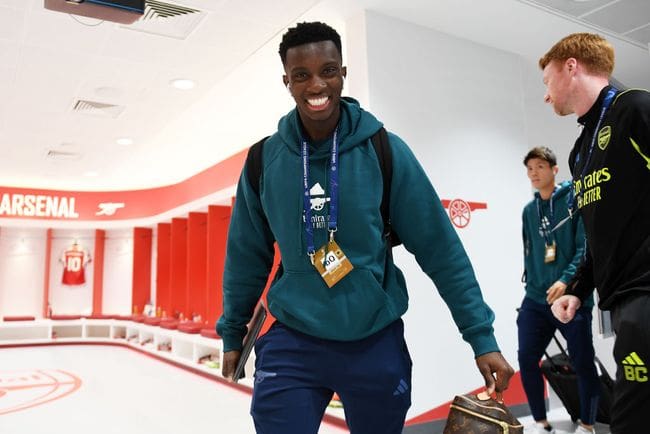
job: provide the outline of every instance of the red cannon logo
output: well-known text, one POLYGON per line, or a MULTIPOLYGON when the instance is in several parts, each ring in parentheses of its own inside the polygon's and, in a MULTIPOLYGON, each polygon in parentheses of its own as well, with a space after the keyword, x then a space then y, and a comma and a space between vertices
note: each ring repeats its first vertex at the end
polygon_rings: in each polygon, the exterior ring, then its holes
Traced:
POLYGON ((459 228, 465 228, 469 223, 471 219, 471 212, 480 209, 487 209, 487 203, 471 202, 467 202, 461 199, 455 199, 451 200, 443 199, 442 203, 445 209, 447 209, 451 220, 454 225, 459 228))
POLYGON ((33 370, 29 371, 0 371, 0 415, 27 409, 63 398, 79 389, 82 383, 81 379, 72 374, 59 370, 33 370))

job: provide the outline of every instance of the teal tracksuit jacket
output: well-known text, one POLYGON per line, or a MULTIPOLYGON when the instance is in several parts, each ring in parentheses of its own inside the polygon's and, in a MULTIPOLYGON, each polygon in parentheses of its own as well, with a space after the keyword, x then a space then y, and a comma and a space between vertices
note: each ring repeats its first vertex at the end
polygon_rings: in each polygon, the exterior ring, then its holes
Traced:
MULTIPOLYGON (((585 249, 585 234, 583 222, 578 214, 544 237, 541 225, 541 218, 546 218, 550 230, 568 217, 569 201, 571 197, 571 184, 568 180, 557 186, 550 199, 542 200, 538 192, 534 194, 534 199, 525 206, 522 216, 523 223, 524 259, 526 282, 526 296, 536 302, 546 305, 547 291, 557 280, 567 284, 572 280, 582 260, 585 249), (556 244, 556 257, 554 261, 545 264, 544 259, 547 242, 556 244)), ((585 306, 593 306, 593 295, 585 299, 585 306)))
MULTIPOLYGON (((316 250, 326 242, 329 205, 328 170, 331 139, 311 146, 309 183, 311 199, 311 222, 305 222, 303 208, 303 174, 300 146, 301 123, 295 108, 280 120, 277 132, 268 139, 263 148, 263 165, 259 196, 252 190, 244 168, 238 184, 235 203, 229 229, 223 282, 224 311, 216 326, 226 351, 240 349, 248 321, 263 290, 272 266, 274 252, 273 243, 277 241, 282 257, 283 273, 272 285, 268 294, 269 309, 277 320, 289 327, 312 336, 339 341, 357 340, 375 333, 401 317, 408 308, 408 295, 404 277, 394 263, 385 238, 380 206, 383 192, 381 171, 370 138, 382 125, 374 116, 363 110, 352 98, 342 98, 339 128, 339 201, 337 241, 355 268, 332 288, 328 288, 307 255, 305 223, 313 226, 316 250)), ((407 250, 414 254, 423 271, 431 278, 448 306, 463 337, 472 347, 476 355, 498 350, 492 327, 494 314, 484 301, 467 255, 435 191, 422 168, 406 144, 397 136, 389 133, 393 164, 390 206, 392 226, 407 250)), ((421 325, 435 332, 435 323, 447 318, 428 318, 431 322, 421 325)))

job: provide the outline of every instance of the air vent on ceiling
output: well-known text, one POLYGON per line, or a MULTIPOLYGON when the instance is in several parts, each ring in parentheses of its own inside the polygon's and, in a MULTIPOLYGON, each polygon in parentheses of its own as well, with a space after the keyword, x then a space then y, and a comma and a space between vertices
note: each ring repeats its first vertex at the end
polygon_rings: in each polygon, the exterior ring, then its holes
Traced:
POLYGON ((124 109, 124 106, 116 105, 107 103, 103 103, 95 101, 85 100, 80 99, 75 101, 72 110, 74 112, 103 117, 117 118, 124 109))
POLYGON ((47 151, 46 157, 49 159, 58 160, 77 160, 81 158, 81 154, 77 152, 65 151, 55 150, 51 149, 47 151))
POLYGON ((147 0, 145 4, 145 11, 142 17, 138 21, 123 28, 164 36, 180 39, 186 39, 207 14, 206 12, 180 5, 154 0, 147 0))

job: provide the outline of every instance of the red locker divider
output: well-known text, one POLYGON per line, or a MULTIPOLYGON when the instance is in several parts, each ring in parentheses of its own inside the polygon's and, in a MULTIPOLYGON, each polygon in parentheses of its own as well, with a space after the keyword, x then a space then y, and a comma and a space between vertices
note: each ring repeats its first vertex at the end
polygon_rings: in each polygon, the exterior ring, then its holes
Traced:
POLYGON ((186 301, 187 311, 191 319, 195 316, 200 316, 202 322, 206 320, 207 316, 207 224, 208 217, 206 213, 194 212, 190 212, 188 216, 187 237, 187 296, 186 301))
POLYGON ((213 328, 217 320, 223 312, 222 298, 223 294, 222 284, 223 272, 225 258, 226 242, 232 207, 228 206, 218 206, 214 205, 208 207, 207 228, 207 289, 206 300, 207 310, 206 319, 209 326, 213 328))
MULTIPOLYGON (((159 223, 157 226, 157 251, 156 274, 156 306, 163 312, 163 316, 172 316, 172 312, 170 279, 171 237, 171 223, 159 223)), ((137 306, 140 314, 144 306, 137 306)))
POLYGON ((94 266, 93 281, 92 315, 97 315, 102 313, 103 291, 103 278, 104 264, 105 230, 96 229, 95 232, 95 243, 93 261, 94 266))
POLYGON ((172 316, 183 315, 184 319, 190 314, 187 310, 187 241, 188 218, 173 218, 171 225, 170 248, 170 262, 169 266, 170 278, 171 300, 171 312, 167 313, 172 316))
POLYGON ((50 280, 50 263, 51 259, 52 237, 52 229, 48 228, 46 232, 45 262, 44 283, 43 303, 42 310, 42 316, 47 319, 50 315, 50 304, 49 300, 50 280))
POLYGON ((137 227, 133 229, 133 261, 132 284, 132 305, 140 307, 138 313, 142 313, 142 308, 151 300, 151 277, 152 255, 152 241, 153 231, 149 228, 139 228, 137 227))

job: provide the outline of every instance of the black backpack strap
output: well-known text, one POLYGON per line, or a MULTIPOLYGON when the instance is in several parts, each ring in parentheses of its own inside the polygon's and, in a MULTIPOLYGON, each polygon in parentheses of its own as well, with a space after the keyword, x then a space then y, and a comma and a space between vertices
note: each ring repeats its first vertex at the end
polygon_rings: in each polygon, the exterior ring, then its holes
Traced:
POLYGON ((392 152, 388 136, 384 127, 381 127, 371 138, 374 150, 377 156, 382 174, 383 182, 383 189, 382 200, 380 208, 385 231, 385 235, 390 242, 391 247, 401 244, 401 242, 397 236, 392 230, 390 215, 390 200, 392 177, 392 152))
POLYGON ((246 164, 246 171, 247 177, 252 188, 258 197, 260 193, 260 180, 263 168, 263 145, 269 136, 268 135, 251 146, 247 155, 246 164))

